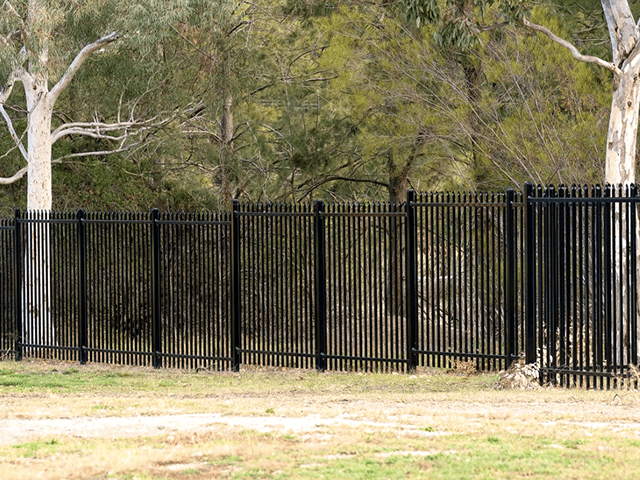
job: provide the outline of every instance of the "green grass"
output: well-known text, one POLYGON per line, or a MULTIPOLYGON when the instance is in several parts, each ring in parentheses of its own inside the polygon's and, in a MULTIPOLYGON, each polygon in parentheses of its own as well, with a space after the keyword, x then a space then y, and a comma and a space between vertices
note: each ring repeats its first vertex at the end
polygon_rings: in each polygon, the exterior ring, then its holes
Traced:
POLYGON ((29 442, 12 446, 18 453, 22 457, 32 458, 40 456, 46 456, 55 454, 60 449, 60 443, 57 439, 53 438, 52 439, 29 442))
POLYGON ((91 365, 81 366, 60 363, 49 366, 30 361, 13 363, 0 368, 0 386, 4 392, 23 393, 46 391, 57 393, 107 392, 114 393, 125 393, 131 391, 150 391, 181 392, 187 389, 193 394, 207 394, 214 388, 219 392, 236 392, 251 393, 264 392, 267 388, 282 392, 338 391, 345 394, 359 394, 375 391, 383 394, 387 392, 414 392, 418 389, 422 391, 445 392, 464 388, 474 390, 492 390, 496 380, 496 375, 477 375, 466 377, 451 375, 437 375, 426 382, 419 377, 403 374, 365 374, 319 373, 312 370, 298 372, 297 380, 293 382, 290 373, 270 370, 249 370, 238 373, 225 372, 207 373, 173 370, 159 370, 143 367, 119 371, 110 371, 104 367, 91 365))

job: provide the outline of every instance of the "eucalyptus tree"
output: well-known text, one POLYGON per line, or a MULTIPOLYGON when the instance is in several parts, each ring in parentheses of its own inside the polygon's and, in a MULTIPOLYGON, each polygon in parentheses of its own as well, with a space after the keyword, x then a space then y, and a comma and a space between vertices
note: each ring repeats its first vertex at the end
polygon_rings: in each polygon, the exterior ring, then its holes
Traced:
MULTIPOLYGON (((52 206, 52 152, 52 146, 61 139, 84 137, 107 141, 108 147, 104 150, 79 152, 66 156, 78 158, 124 151, 144 139, 152 126, 156 128, 169 121, 153 118, 137 119, 130 109, 123 118, 121 107, 111 120, 104 120, 98 116, 80 121, 64 121, 64 117, 54 115, 57 103, 81 69, 92 57, 116 48, 112 45, 122 38, 117 27, 121 27, 126 35, 140 36, 132 26, 145 8, 141 3, 120 2, 116 0, 97 0, 81 3, 65 0, 5 0, 0 7, 0 73, 3 83, 0 89, 0 111, 13 143, 11 149, 3 155, 7 159, 16 152, 26 164, 0 180, 0 184, 12 184, 27 176, 27 209, 40 211, 43 218, 47 218, 52 206), (76 18, 83 18, 86 23, 77 25, 76 18), (17 93, 17 85, 22 85, 21 94, 17 93), (16 124, 23 125, 23 130, 16 128, 16 124)), ((28 344, 56 343, 50 312, 51 293, 49 249, 49 227, 45 225, 30 225, 25 253, 23 296, 23 340, 28 344)), ((153 2, 146 6, 147 16, 158 17, 158 10, 176 10, 176 6, 159 6, 153 2)), ((122 107, 120 92, 106 88, 105 93, 113 95, 113 102, 122 107)), ((148 44, 151 40, 145 39, 136 44, 148 44)))
MULTIPOLYGON (((52 205, 51 190, 51 158, 52 144, 58 139, 73 132, 100 132, 101 125, 66 125, 52 132, 53 109, 60 95, 67 87, 78 70, 91 54, 117 40, 119 36, 116 32, 111 32, 80 47, 65 69, 60 68, 60 53, 69 51, 55 44, 54 32, 61 26, 61 12, 42 0, 5 1, 2 6, 1 42, 4 83, 0 92, 0 111, 17 149, 27 165, 0 182, 6 184, 18 181, 26 174, 28 178, 28 209, 49 211, 52 205), (12 119, 5 108, 16 83, 22 83, 27 117, 26 146, 14 127, 12 119), (49 84, 52 78, 58 78, 51 88, 49 84)), ((41 344, 56 341, 50 314, 50 295, 49 229, 45 227, 30 229, 25 264, 35 268, 25 268, 25 283, 23 287, 23 341, 29 344, 41 344)))
MULTIPOLYGON (((62 138, 84 136, 115 141, 118 145, 103 154, 122 150, 132 131, 144 123, 131 117, 119 118, 112 122, 104 122, 99 120, 76 122, 53 122, 54 110, 59 99, 83 65, 93 55, 101 51, 120 38, 118 31, 108 32, 108 25, 103 25, 103 35, 89 39, 85 38, 78 40, 71 30, 69 9, 73 7, 73 2, 46 2, 42 0, 16 1, 6 0, 2 6, 2 21, 0 25, 0 40, 2 44, 3 82, 0 92, 0 111, 14 144, 12 149, 18 152, 26 165, 0 180, 0 184, 11 184, 27 176, 27 209, 49 211, 52 205, 51 170, 52 160, 52 146, 62 138), (13 126, 17 115, 12 115, 7 111, 20 112, 19 103, 23 100, 27 127, 22 133, 13 126), (9 104, 16 84, 22 84, 22 91, 14 104, 9 104)), ((99 8, 97 2, 83 8, 99 8)), ((117 103, 117 93, 112 100, 117 103)))

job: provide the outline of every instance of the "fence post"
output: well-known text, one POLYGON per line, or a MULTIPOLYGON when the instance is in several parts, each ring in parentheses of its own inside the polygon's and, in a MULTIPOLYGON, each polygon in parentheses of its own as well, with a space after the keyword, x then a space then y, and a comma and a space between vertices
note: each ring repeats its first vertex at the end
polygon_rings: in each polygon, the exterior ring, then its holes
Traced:
POLYGON ((406 243, 406 270, 407 334, 407 367, 409 372, 414 372, 418 363, 416 351, 417 349, 418 325, 418 303, 417 280, 417 251, 415 199, 416 195, 414 189, 407 190, 406 215, 407 220, 405 237, 406 243))
POLYGON ((22 361, 22 291, 21 274, 22 262, 20 216, 20 210, 16 208, 14 211, 14 261, 15 265, 14 272, 14 291, 15 313, 15 327, 16 331, 15 348, 15 361, 22 361))
POLYGON ((158 208, 151 209, 152 241, 152 289, 153 301, 152 314, 153 318, 152 337, 152 360, 154 368, 162 368, 162 359, 160 355, 162 348, 161 302, 160 285, 160 226, 158 222, 160 215, 158 208))
POLYGON ((78 323, 79 332, 78 336, 79 360, 80 364, 86 364, 88 359, 87 350, 88 345, 87 304, 86 260, 86 226, 84 220, 86 215, 84 210, 80 209, 77 212, 77 229, 78 261, 79 315, 79 325, 78 323))
POLYGON ((536 348, 536 313, 535 290, 536 267, 534 254, 535 250, 535 233, 534 210, 533 204, 529 201, 533 193, 533 185, 529 182, 524 183, 524 193, 523 200, 524 204, 525 224, 524 240, 525 244, 525 342, 525 355, 527 364, 535 363, 537 355, 536 348))
POLYGON ((239 203, 237 199, 232 200, 231 225, 231 343, 232 371, 238 372, 241 362, 241 315, 240 292, 240 236, 239 203))
POLYGON ((321 372, 326 371, 326 359, 325 357, 327 348, 326 343, 326 265, 325 242, 325 221, 322 215, 324 211, 324 204, 321 200, 317 200, 314 205, 314 265, 315 305, 316 369, 321 372))
POLYGON ((637 351, 638 349, 637 326, 637 239, 636 235, 637 229, 636 221, 637 209, 637 187, 635 183, 630 186, 628 195, 631 199, 628 209, 628 213, 630 224, 629 233, 630 238, 629 261, 630 259, 629 276, 629 329, 628 329, 630 341, 630 363, 637 366, 637 351))
POLYGON ((515 300, 516 292, 516 238, 517 234, 515 226, 516 223, 514 218, 515 212, 513 206, 516 193, 514 189, 510 188, 506 190, 506 208, 505 212, 506 218, 506 250, 505 299, 506 303, 505 308, 506 312, 506 368, 508 368, 516 357, 517 348, 516 343, 516 304, 515 300))
MULTIPOLYGON (((603 268, 604 274, 604 319, 603 317, 604 362, 601 367, 603 371, 611 372, 614 363, 613 328, 614 296, 615 280, 615 274, 612 269, 615 268, 615 240, 613 231, 615 231, 615 222, 612 226, 612 212, 615 211, 615 206, 608 202, 603 204, 603 210, 604 214, 603 223, 603 232, 604 244, 603 248, 604 256, 604 264, 603 268)), ((603 196, 608 199, 615 196, 615 186, 607 184, 604 189, 603 196)), ((607 378, 607 388, 610 384, 610 378, 607 378)))

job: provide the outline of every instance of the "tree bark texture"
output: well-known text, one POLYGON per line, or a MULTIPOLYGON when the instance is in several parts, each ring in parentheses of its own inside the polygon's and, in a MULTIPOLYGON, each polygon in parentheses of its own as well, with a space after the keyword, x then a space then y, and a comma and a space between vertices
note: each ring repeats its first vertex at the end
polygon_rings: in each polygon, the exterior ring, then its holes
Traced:
POLYGON ((49 97, 46 80, 41 77, 36 77, 31 88, 24 88, 27 102, 28 116, 27 149, 29 157, 28 166, 28 188, 27 209, 32 210, 41 210, 50 211, 52 206, 51 165, 52 156, 51 133, 51 123, 53 109, 49 97))
MULTIPOLYGON (((614 73, 613 91, 606 151, 605 182, 615 186, 635 183, 635 171, 640 98, 640 57, 639 48, 640 30, 636 24, 627 1, 613 0, 601 0, 602 6, 610 36, 614 64, 619 70, 614 73)), ((640 278, 640 232, 625 231, 628 219, 624 207, 614 203, 614 212, 613 238, 621 241, 614 241, 615 287, 622 295, 623 300, 622 305, 629 305, 628 298, 630 294, 626 289, 625 275, 629 268, 625 255, 631 235, 636 235, 636 254, 637 269, 635 273, 636 279, 640 278)), ((614 312, 622 317, 622 322, 615 323, 622 331, 614 331, 616 360, 623 364, 639 360, 630 358, 629 339, 624 333, 628 331, 628 323, 631 319, 628 310, 621 306, 620 312, 614 312)), ((634 334, 640 337, 640 283, 638 283, 636 297, 638 330, 634 334)), ((631 213, 638 216, 638 211, 631 213)))
POLYGON ((636 58, 623 66, 621 73, 614 80, 613 94, 607 142, 605 174, 605 182, 614 185, 635 183, 635 162, 636 156, 640 98, 640 61, 636 58))

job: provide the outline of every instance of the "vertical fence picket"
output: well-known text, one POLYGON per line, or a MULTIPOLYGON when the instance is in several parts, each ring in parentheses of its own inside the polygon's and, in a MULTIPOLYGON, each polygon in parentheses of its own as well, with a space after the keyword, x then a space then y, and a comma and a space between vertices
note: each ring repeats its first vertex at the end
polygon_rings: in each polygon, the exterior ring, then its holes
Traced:
POLYGON ((77 233, 78 269, 78 299, 79 303, 78 322, 78 355, 80 364, 85 364, 88 360, 88 354, 87 349, 88 345, 87 296, 87 260, 86 237, 86 225, 84 221, 86 214, 81 208, 77 213, 77 225, 76 229, 77 233))
MULTIPOLYGON (((630 226, 628 231, 630 232, 630 271, 629 276, 630 280, 629 285, 629 326, 628 337, 630 341, 629 353, 630 357, 630 364, 634 366, 638 365, 638 340, 637 301, 638 275, 637 254, 638 249, 637 238, 637 220, 638 208, 637 185, 633 184, 630 188, 629 195, 631 199, 629 206, 629 212, 630 226)), ((633 387, 638 389, 638 379, 635 379, 633 387)))
POLYGON ((231 226, 231 307, 231 354, 232 362, 231 369, 236 372, 239 371, 241 360, 241 329, 240 278, 241 274, 240 269, 240 244, 241 240, 240 235, 239 202, 233 199, 232 209, 231 226))
POLYGON ((406 347, 407 363, 407 369, 411 372, 415 371, 417 364, 417 356, 415 352, 417 348, 418 325, 417 270, 417 249, 415 203, 415 193, 412 189, 408 191, 406 204, 406 229, 405 233, 406 245, 406 316, 407 320, 406 333, 407 343, 406 347))
POLYGON ((314 272, 315 300, 315 334, 316 342, 315 346, 316 362, 316 369, 321 372, 326 370, 326 360, 325 358, 327 350, 326 339, 326 268, 325 245, 325 220, 323 216, 324 208, 324 203, 321 201, 316 201, 314 205, 314 264, 315 268, 314 272))
POLYGON ((535 229, 535 210, 534 205, 530 201, 534 191, 532 183, 526 183, 524 190, 525 224, 525 264, 526 268, 525 273, 525 290, 524 294, 525 298, 525 349, 526 363, 531 364, 535 362, 537 357, 536 342, 536 274, 535 251, 536 240, 535 229))
POLYGON ((516 320, 516 272, 517 268, 516 261, 516 234, 515 213, 513 204, 515 200, 515 191, 509 188, 506 193, 506 207, 505 211, 506 223, 506 263, 505 286, 506 334, 506 367, 508 368, 517 355, 516 334, 517 329, 516 320))
POLYGON ((23 306, 22 301, 22 250, 21 246, 22 242, 21 227, 21 217, 19 209, 14 209, 14 276, 13 280, 14 284, 14 301, 15 323, 15 357, 16 361, 22 361, 22 345, 23 341, 22 334, 22 310, 23 306))
POLYGON ((151 290, 152 296, 152 317, 153 321, 152 332, 152 363, 154 368, 162 368, 162 334, 161 311, 161 287, 160 283, 161 275, 160 251, 161 247, 160 226, 158 222, 160 218, 159 210, 154 208, 151 212, 151 239, 152 253, 151 280, 152 286, 151 290))

